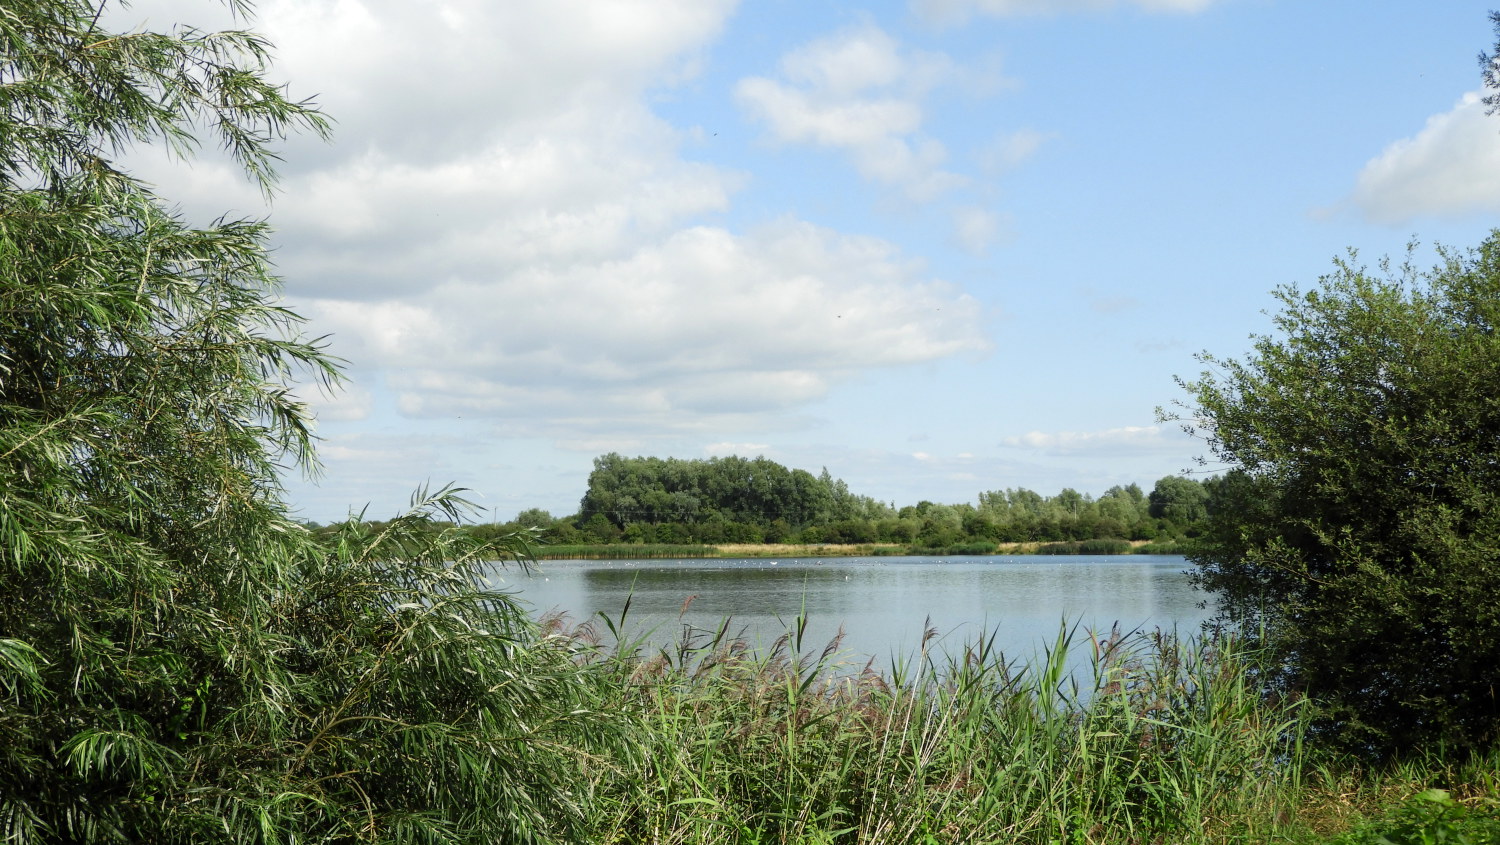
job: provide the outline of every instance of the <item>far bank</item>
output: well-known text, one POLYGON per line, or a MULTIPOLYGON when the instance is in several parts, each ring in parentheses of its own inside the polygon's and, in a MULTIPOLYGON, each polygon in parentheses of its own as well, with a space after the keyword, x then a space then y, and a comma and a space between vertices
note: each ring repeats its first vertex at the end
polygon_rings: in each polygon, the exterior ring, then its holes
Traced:
POLYGON ((972 542, 937 548, 908 544, 878 543, 846 544, 825 543, 809 544, 732 543, 720 544, 662 544, 628 543, 572 545, 560 544, 536 545, 533 556, 541 560, 792 558, 918 556, 1069 555, 1127 555, 1134 554, 1175 555, 1187 553, 1187 544, 1179 541, 1134 541, 1119 539, 1052 542, 972 542))

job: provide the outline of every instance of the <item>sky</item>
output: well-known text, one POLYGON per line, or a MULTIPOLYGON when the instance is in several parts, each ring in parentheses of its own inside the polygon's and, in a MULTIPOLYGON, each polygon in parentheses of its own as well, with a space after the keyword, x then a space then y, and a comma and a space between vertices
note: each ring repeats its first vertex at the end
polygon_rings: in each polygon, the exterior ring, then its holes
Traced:
MULTIPOLYGON (((1271 327, 1272 289, 1314 283, 1351 247, 1369 264, 1416 244, 1425 263, 1434 245, 1477 246, 1500 220, 1500 116, 1486 116, 1477 54, 1494 44, 1487 3, 1254 0, 904 0, 889 2, 750 0, 260 0, 253 25, 276 47, 270 75, 335 119, 332 141, 297 136, 282 145, 281 190, 271 204, 211 150, 189 164, 139 151, 132 166, 191 218, 269 218, 285 302, 345 365, 347 384, 337 396, 301 389, 317 416, 321 472, 287 474, 287 496, 299 518, 327 522, 363 509, 370 519, 398 514, 420 487, 464 486, 486 522, 537 506, 560 516, 575 513, 595 457, 608 452, 690 459, 755 455, 845 480, 854 492, 896 504, 976 502, 979 492, 1011 488, 1092 493, 1201 468, 1205 447, 1156 414, 1187 397, 1175 380, 1200 373, 1199 352, 1235 358, 1271 327)), ((213 4, 150 0, 111 13, 124 25, 225 24, 213 4)))

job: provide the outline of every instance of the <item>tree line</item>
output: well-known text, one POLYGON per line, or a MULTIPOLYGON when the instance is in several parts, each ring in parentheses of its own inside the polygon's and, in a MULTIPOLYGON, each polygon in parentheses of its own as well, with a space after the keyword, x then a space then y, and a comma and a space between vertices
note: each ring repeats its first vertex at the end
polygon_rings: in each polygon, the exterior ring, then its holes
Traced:
POLYGON ((624 456, 612 453, 596 457, 578 513, 559 517, 537 508, 524 510, 507 523, 475 529, 492 532, 535 531, 542 542, 564 545, 634 543, 676 544, 701 543, 899 544, 915 548, 942 549, 1010 543, 1060 543, 1101 540, 1178 542, 1196 536, 1214 504, 1221 483, 1218 478, 1162 477, 1148 494, 1137 484, 1112 487, 1097 498, 1069 487, 1049 497, 1025 488, 984 491, 972 503, 942 504, 926 501, 902 507, 852 492, 846 482, 832 477, 825 467, 818 475, 764 458, 718 457, 705 460, 624 456))

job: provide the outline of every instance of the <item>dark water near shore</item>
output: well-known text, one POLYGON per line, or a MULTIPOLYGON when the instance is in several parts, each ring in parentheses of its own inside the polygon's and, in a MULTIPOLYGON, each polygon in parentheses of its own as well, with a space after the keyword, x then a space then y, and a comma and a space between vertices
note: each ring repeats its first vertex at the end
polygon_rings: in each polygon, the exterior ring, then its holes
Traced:
POLYGON ((925 623, 938 631, 938 647, 953 652, 984 634, 1011 658, 1029 659, 1056 638, 1061 623, 1104 632, 1117 624, 1123 631, 1159 628, 1193 635, 1212 612, 1201 607, 1205 597, 1188 583, 1185 560, 1177 556, 1031 556, 960 558, 905 557, 765 560, 609 561, 544 561, 532 576, 510 567, 492 576, 496 586, 514 591, 537 612, 561 611, 580 622, 603 612, 616 621, 630 598, 626 629, 660 647, 678 639, 685 628, 716 630, 728 617, 731 633, 741 633, 753 643, 768 647, 805 613, 804 651, 819 651, 843 628, 842 651, 851 662, 873 658, 880 667, 918 650, 925 623))

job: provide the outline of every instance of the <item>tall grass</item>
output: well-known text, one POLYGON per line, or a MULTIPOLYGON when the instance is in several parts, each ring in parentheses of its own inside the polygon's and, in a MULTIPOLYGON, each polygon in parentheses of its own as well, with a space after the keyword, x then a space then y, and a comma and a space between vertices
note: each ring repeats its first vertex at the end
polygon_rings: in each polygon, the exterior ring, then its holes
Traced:
POLYGON ((1035 553, 1041 555, 1122 555, 1134 553, 1132 545, 1128 540, 1115 538, 1045 543, 1036 548, 1035 553))
MULTIPOLYGON (((804 618, 768 652, 754 653, 725 630, 689 633, 677 648, 645 652, 638 642, 618 640, 624 625, 607 620, 616 643, 579 652, 615 677, 613 709, 634 724, 640 765, 598 767, 592 784, 594 841, 686 843, 1083 843, 1208 842, 1266 838, 1286 815, 1301 790, 1303 707, 1294 701, 1265 701, 1247 683, 1255 656, 1227 639, 1182 641, 1161 633, 1100 637, 1065 628, 1041 658, 1027 665, 1011 662, 986 638, 951 654, 929 650, 931 631, 918 657, 883 672, 842 660, 837 639, 820 650, 803 650, 804 618)), ((597 643, 593 624, 570 634, 597 643)))
POLYGON ((566 545, 562 544, 541 546, 534 551, 537 559, 563 560, 603 560, 708 558, 714 556, 714 546, 698 544, 635 544, 621 543, 608 545, 588 544, 566 545))

